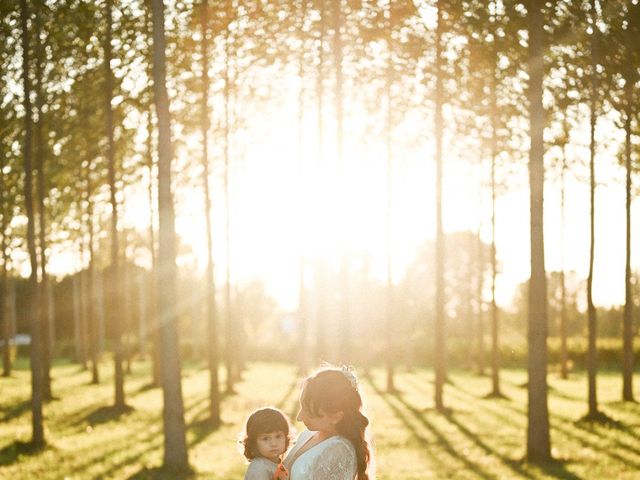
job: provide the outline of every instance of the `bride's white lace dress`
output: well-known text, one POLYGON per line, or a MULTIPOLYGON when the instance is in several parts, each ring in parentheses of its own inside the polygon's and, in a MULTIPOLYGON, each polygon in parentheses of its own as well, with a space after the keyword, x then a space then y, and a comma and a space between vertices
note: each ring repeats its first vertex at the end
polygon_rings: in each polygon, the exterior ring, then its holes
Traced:
POLYGON ((296 453, 316 432, 305 430, 298 437, 294 446, 285 458, 283 463, 290 473, 290 480, 354 480, 357 472, 357 463, 354 446, 345 437, 338 435, 333 436, 315 445, 297 457, 296 453))

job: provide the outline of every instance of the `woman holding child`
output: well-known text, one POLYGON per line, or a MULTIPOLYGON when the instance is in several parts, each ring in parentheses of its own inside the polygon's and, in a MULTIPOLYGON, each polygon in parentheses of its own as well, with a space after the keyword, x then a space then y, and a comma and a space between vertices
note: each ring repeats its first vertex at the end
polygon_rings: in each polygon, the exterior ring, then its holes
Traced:
MULTIPOLYGON (((362 412, 362 399, 358 389, 357 380, 351 369, 344 368, 324 368, 304 380, 300 400, 300 409, 297 419, 303 422, 308 429, 300 433, 293 447, 278 466, 277 458, 273 458, 273 479, 306 480, 372 480, 367 471, 369 466, 370 454, 369 446, 365 438, 365 431, 370 421, 362 412)), ((268 434, 279 432, 264 432, 268 434)))

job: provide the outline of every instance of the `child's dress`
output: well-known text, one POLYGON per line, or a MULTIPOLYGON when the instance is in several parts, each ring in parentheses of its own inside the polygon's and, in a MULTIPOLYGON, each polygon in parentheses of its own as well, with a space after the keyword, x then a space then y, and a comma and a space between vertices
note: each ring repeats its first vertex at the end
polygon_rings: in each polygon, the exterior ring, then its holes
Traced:
POLYGON ((333 436, 315 445, 297 457, 296 452, 316 433, 306 430, 300 434, 294 447, 290 450, 283 463, 289 469, 291 480, 353 480, 357 472, 357 461, 354 447, 345 437, 338 435, 333 436))
POLYGON ((288 473, 281 464, 278 464, 270 460, 263 457, 255 457, 250 463, 244 478, 244 480, 288 480, 288 473))

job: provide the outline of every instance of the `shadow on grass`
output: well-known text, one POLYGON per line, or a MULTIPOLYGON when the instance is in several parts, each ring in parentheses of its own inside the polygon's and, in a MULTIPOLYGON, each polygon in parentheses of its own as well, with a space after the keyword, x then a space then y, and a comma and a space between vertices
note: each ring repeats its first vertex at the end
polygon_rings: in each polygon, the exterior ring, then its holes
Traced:
POLYGON ((161 387, 159 383, 156 383, 152 381, 148 383, 144 383, 136 390, 130 393, 133 395, 136 395, 142 393, 144 393, 148 391, 156 389, 160 389, 161 387))
MULTIPOLYGON (((602 428, 609 430, 623 432, 632 437, 638 435, 628 426, 622 425, 618 422, 619 427, 607 427, 605 423, 589 421, 571 420, 561 416, 551 414, 550 421, 552 429, 577 442, 584 447, 601 453, 612 460, 633 468, 640 469, 640 464, 626 457, 620 453, 639 455, 633 446, 624 443, 619 439, 614 441, 619 448, 618 452, 614 447, 603 450, 597 439, 602 436, 602 428), (591 435, 593 439, 586 436, 591 435)), ((525 407, 521 407, 514 402, 502 402, 497 403, 489 402, 479 404, 485 413, 499 420, 504 417, 497 408, 507 409, 517 416, 523 423, 522 427, 526 428, 527 411, 525 407)), ((551 473, 558 470, 564 462, 559 460, 541 468, 549 468, 551 473)), ((457 394, 461 393, 472 398, 477 398, 474 394, 458 386, 453 392, 457 394)), ((559 477, 563 478, 573 478, 571 477, 559 477)))
MULTIPOLYGON (((472 441, 488 455, 496 457, 507 467, 515 473, 525 478, 532 476, 522 466, 528 463, 525 460, 509 458, 498 453, 488 445, 476 434, 470 431, 465 424, 457 419, 454 413, 450 413, 445 416, 451 423, 457 427, 460 432, 472 441)), ((560 479, 569 480, 578 480, 581 478, 565 468, 566 461, 558 460, 553 460, 546 463, 531 463, 539 468, 547 475, 560 479)), ((491 399, 496 400, 501 407, 509 410, 518 415, 525 415, 526 411, 516 408, 511 399, 502 395, 498 396, 492 395, 478 396, 462 387, 454 384, 453 392, 462 393, 472 398, 480 400, 487 400, 491 399)), ((417 417, 421 418, 420 411, 407 403, 404 399, 399 398, 400 402, 417 417)), ((483 402, 479 404, 487 414, 493 415, 498 419, 502 418, 498 412, 494 412, 489 409, 487 403, 483 402)))
POLYGON ((12 420, 21 416, 26 412, 30 410, 31 404, 30 400, 25 400, 4 411, 4 414, 2 418, 2 422, 7 422, 12 420))
POLYGON ((122 478, 122 475, 115 475, 115 472, 119 472, 123 467, 129 466, 137 462, 146 454, 154 450, 162 450, 162 429, 156 426, 143 430, 144 434, 138 435, 124 435, 117 441, 110 443, 107 447, 97 448, 94 446, 90 446, 76 453, 75 457, 83 460, 73 464, 73 470, 82 472, 88 467, 98 465, 105 468, 96 478, 122 478), (119 461, 115 463, 109 463, 112 458, 125 450, 127 455, 120 457, 119 461))
MULTIPOLYGON (((553 459, 547 462, 532 462, 531 464, 536 466, 542 470, 545 474, 550 476, 554 478, 565 480, 579 480, 583 478, 574 474, 566 469, 565 464, 569 463, 567 460, 553 459)), ((522 462, 525 463, 524 459, 522 462)))
MULTIPOLYGON (((578 427, 584 428, 585 426, 590 427, 597 425, 603 426, 608 428, 623 429, 625 426, 620 422, 610 417, 602 411, 599 411, 593 414, 588 414, 582 417, 575 422, 578 427)), ((593 428, 587 428, 591 430, 593 428)))
POLYGON ((192 421, 188 426, 188 431, 193 434, 193 438, 187 440, 190 448, 204 441, 207 437, 226 425, 229 424, 222 421, 216 424, 208 417, 192 421))
MULTIPOLYGON (((480 478, 487 479, 493 479, 498 478, 484 471, 483 471, 480 465, 475 464, 459 452, 439 430, 425 418, 425 412, 408 405, 401 397, 399 393, 391 394, 383 391, 372 381, 371 377, 367 377, 366 380, 377 395, 381 397, 394 414, 412 434, 422 447, 435 446, 446 451, 450 457, 458 460, 465 465, 467 469, 477 474, 480 478), (394 398, 398 401, 428 430, 434 435, 436 441, 430 441, 422 435, 416 428, 416 422, 401 411, 401 409, 390 400, 394 398)), ((448 467, 440 456, 433 452, 429 452, 432 459, 444 468, 448 467)))
POLYGON ((193 470, 189 469, 181 470, 172 470, 161 467, 151 468, 145 467, 127 478, 127 480, 185 480, 194 478, 195 474, 193 470))
POLYGON ((130 406, 126 405, 123 407, 109 406, 101 407, 95 410, 88 415, 87 414, 86 421, 93 426, 118 420, 135 410, 130 406))
POLYGON ((20 456, 34 456, 39 454, 44 451, 47 447, 46 445, 37 446, 30 442, 15 441, 0 450, 0 466, 10 465, 18 461, 20 456))

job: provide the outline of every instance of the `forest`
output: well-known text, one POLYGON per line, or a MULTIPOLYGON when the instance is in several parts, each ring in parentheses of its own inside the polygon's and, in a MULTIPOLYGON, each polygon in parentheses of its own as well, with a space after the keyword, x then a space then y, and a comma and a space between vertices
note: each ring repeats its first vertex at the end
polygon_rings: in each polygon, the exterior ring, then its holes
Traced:
POLYGON ((11 0, 0 2, 0 393, 0 478, 240 478, 244 467, 233 441, 251 409, 273 403, 296 420, 299 381, 323 363, 355 366, 371 413, 378 469, 370 478, 633 478, 640 467, 639 268, 636 251, 638 222, 636 175, 640 161, 640 1, 636 0, 288 0, 11 0), (133 455, 125 457, 108 445, 121 443, 133 455), (88 462, 78 462, 71 452, 87 450, 88 462))

